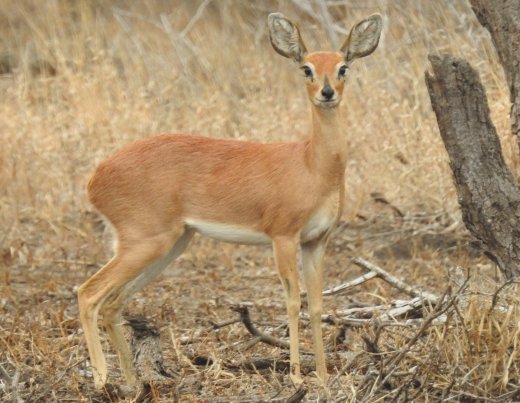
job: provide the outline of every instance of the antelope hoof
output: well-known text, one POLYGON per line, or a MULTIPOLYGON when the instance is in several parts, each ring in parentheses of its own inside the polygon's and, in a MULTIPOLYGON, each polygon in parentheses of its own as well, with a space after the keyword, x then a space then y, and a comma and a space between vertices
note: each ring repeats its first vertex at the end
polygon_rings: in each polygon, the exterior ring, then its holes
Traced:
POLYGON ((302 385, 304 381, 302 377, 298 374, 291 373, 290 376, 291 381, 296 388, 298 388, 302 385))

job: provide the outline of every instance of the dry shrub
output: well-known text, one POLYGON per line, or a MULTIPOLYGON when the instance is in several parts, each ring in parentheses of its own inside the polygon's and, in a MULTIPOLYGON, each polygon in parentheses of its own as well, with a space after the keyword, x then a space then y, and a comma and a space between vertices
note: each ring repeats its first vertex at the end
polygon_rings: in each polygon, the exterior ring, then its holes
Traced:
MULTIPOLYGON (((356 398, 365 401, 376 401, 390 398, 394 401, 487 401, 516 401, 520 396, 517 383, 519 369, 517 356, 519 333, 517 324, 520 319, 518 307, 518 293, 516 285, 497 289, 494 293, 465 289, 456 294, 454 309, 449 309, 446 322, 441 326, 432 326, 423 330, 406 330, 384 329, 380 338, 384 343, 378 354, 374 354, 371 362, 364 362, 353 367, 353 375, 358 377, 356 384, 364 387, 357 390, 356 398), (406 353, 398 365, 394 365, 393 360, 403 349, 406 353), (406 345, 417 333, 422 335, 410 346, 406 345), (391 371, 395 371, 386 384, 382 381, 391 371)), ((470 283, 481 285, 480 279, 471 279, 470 283)))

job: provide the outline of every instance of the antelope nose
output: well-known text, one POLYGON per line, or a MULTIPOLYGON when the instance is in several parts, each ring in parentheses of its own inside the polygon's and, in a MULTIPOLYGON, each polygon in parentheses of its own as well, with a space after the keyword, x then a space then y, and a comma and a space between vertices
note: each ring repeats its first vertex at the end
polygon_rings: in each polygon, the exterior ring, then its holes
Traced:
POLYGON ((334 90, 329 86, 331 85, 325 85, 321 91, 322 96, 327 100, 330 100, 334 95, 334 90))

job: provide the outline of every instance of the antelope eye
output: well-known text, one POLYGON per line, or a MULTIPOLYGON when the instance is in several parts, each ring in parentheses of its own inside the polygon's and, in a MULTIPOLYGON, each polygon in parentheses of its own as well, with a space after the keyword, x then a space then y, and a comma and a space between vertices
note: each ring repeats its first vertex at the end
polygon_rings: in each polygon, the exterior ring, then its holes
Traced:
POLYGON ((342 65, 339 70, 338 73, 338 77, 341 78, 345 77, 347 71, 347 67, 346 65, 342 65))
POLYGON ((313 77, 313 73, 311 69, 307 66, 302 66, 301 68, 306 78, 311 78, 313 77))

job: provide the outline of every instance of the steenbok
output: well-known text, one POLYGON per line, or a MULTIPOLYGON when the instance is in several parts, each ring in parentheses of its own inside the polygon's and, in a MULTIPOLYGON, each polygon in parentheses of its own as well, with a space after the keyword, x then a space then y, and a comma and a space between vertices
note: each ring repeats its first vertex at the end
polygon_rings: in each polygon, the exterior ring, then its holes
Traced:
POLYGON ((350 65, 354 60, 371 54, 378 45, 382 24, 381 15, 373 15, 355 25, 338 52, 308 52, 296 25, 278 12, 268 16, 270 39, 275 51, 297 63, 297 68, 302 72, 311 106, 312 126, 309 139, 303 141, 274 144, 262 144, 181 134, 161 135, 140 140, 127 146, 99 165, 88 185, 89 199, 96 208, 114 227, 117 237, 115 256, 78 289, 80 316, 91 361, 95 385, 101 389, 107 380, 107 367, 100 342, 97 320, 100 312, 107 332, 119 356, 123 374, 129 384, 137 382, 131 354, 121 328, 121 313, 127 299, 158 275, 169 263, 183 252, 195 231, 222 241, 253 244, 271 243, 279 275, 285 291, 289 323, 291 378, 297 384, 301 383, 298 338, 300 295, 297 267, 297 249, 302 248, 303 276, 307 292, 315 355, 317 377, 324 383, 327 377, 321 327, 322 297, 322 260, 329 237, 341 215, 345 191, 346 139, 342 134, 339 106, 350 65))

